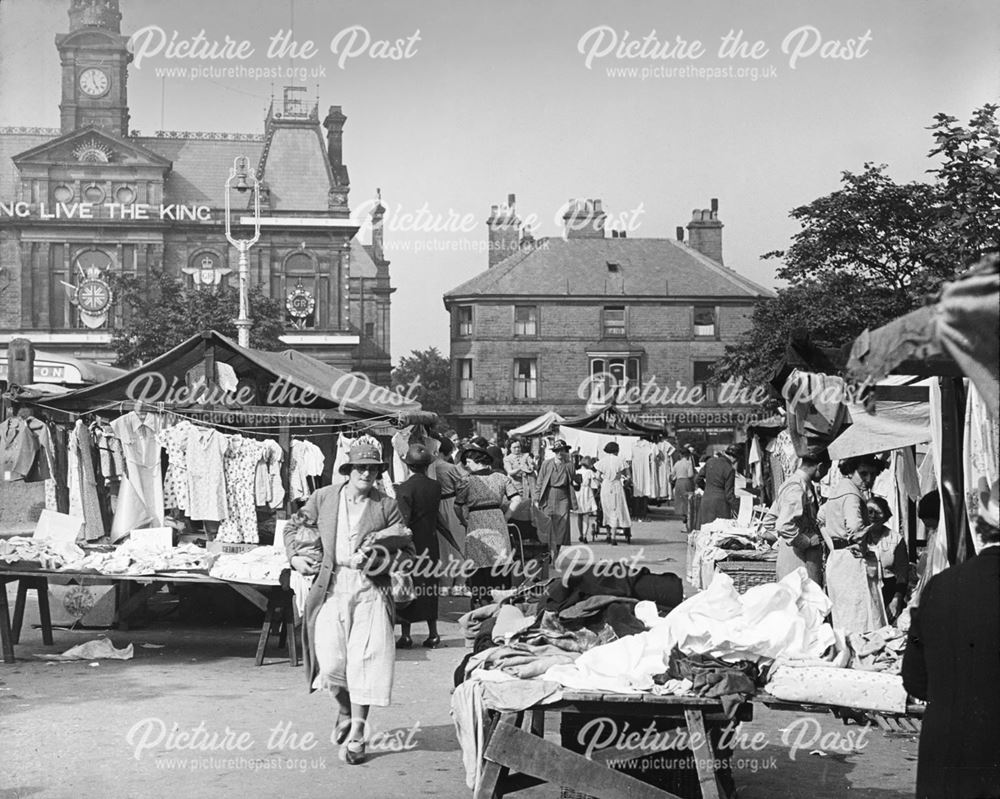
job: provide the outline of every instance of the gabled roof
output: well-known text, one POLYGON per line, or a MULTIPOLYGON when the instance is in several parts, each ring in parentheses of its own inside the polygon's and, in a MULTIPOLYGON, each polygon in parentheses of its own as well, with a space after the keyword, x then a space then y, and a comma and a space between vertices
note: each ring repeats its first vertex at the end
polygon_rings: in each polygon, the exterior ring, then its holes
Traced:
POLYGON ((536 296, 573 297, 619 295, 625 297, 706 297, 755 299, 774 296, 772 291, 723 266, 683 243, 671 239, 611 238, 542 238, 531 248, 522 250, 444 294, 445 300, 494 296, 536 296), (617 265, 616 271, 609 270, 608 263, 617 265))
POLYGON ((121 164, 129 166, 146 165, 158 167, 162 169, 170 169, 172 165, 170 160, 144 146, 135 139, 123 139, 95 126, 86 126, 46 141, 30 149, 10 156, 18 166, 29 163, 63 163, 74 160, 73 151, 80 146, 86 146, 91 143, 111 154, 112 164, 121 164))

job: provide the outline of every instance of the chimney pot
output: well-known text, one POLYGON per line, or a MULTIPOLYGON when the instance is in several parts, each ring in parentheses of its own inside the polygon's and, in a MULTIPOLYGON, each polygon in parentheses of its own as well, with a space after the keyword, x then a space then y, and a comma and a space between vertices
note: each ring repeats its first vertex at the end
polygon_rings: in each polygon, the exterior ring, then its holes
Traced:
POLYGON ((508 205, 512 210, 515 205, 516 198, 514 193, 510 193, 508 196, 508 205))
POLYGON ((711 210, 713 214, 717 213, 719 209, 719 200, 716 198, 711 198, 711 210))
POLYGON ((681 226, 676 226, 676 237, 678 241, 683 242, 684 240, 684 228, 681 226))
POLYGON ((602 210, 602 199, 596 199, 592 201, 593 207, 593 211, 596 213, 602 210))

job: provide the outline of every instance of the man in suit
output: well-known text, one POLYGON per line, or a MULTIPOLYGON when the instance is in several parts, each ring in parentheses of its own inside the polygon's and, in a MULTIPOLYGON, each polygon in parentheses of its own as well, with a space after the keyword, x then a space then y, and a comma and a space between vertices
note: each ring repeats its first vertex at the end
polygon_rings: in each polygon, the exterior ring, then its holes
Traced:
POLYGON ((550 560, 554 564, 560 547, 570 542, 570 512, 576 509, 576 499, 572 484, 573 478, 573 470, 567 459, 569 447, 563 439, 557 439, 551 449, 555 457, 546 459, 539 468, 536 487, 540 509, 550 518, 551 530, 549 541, 550 560))
POLYGON ((922 592, 918 608, 913 611, 902 668, 903 684, 911 695, 927 701, 919 744, 916 796, 920 799, 937 799, 947 797, 1000 797, 1000 525, 997 482, 990 489, 980 480, 980 507, 975 530, 981 544, 979 554, 932 577, 922 592))

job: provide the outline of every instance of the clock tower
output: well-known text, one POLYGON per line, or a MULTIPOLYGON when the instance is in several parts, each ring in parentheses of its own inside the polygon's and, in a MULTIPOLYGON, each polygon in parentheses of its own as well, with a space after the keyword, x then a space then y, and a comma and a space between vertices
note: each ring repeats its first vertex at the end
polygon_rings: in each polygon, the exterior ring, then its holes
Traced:
POLYGON ((72 0, 70 11, 70 33, 56 36, 56 44, 61 57, 62 73, 61 132, 65 134, 86 126, 96 126, 124 138, 129 134, 129 116, 127 100, 127 68, 132 56, 127 47, 128 38, 120 33, 121 14, 118 0, 72 0))

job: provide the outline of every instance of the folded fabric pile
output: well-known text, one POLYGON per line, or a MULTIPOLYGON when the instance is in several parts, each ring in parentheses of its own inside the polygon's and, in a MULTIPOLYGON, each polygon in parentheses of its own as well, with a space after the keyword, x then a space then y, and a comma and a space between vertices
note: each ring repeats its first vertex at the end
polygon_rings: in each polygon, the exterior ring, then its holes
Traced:
POLYGON ((655 675, 663 673, 669 654, 676 648, 685 655, 704 655, 731 663, 745 660, 763 666, 781 656, 793 658, 821 658, 835 643, 834 631, 823 620, 830 608, 829 600, 819 587, 808 578, 803 568, 777 583, 755 586, 742 595, 738 594, 729 575, 719 574, 708 589, 688 599, 663 618, 658 618, 655 606, 640 601, 634 615, 648 626, 650 630, 586 651, 572 666, 558 666, 546 673, 545 678, 582 690, 637 692, 652 690, 655 675))
POLYGON ((900 675, 903 655, 906 647, 906 633, 889 625, 878 630, 862 634, 849 634, 848 639, 852 652, 850 668, 865 671, 876 671, 900 675))
POLYGON ((38 562, 43 569, 58 569, 66 562, 82 556, 84 551, 72 543, 58 543, 50 541, 18 536, 7 539, 0 539, 0 563, 9 564, 19 562, 38 562))
POLYGON ((175 547, 158 549, 127 542, 109 552, 93 552, 85 553, 81 549, 78 557, 65 563, 61 570, 72 571, 95 571, 105 574, 146 575, 170 571, 184 571, 207 572, 218 555, 188 543, 175 547))
POLYGON ((221 554, 211 569, 210 576, 220 579, 237 582, 278 585, 282 571, 288 568, 288 561, 284 551, 268 546, 263 546, 237 554, 221 554))
POLYGON ((893 713, 905 713, 907 694, 900 676, 886 673, 860 671, 848 668, 808 667, 798 668, 782 665, 772 669, 766 684, 766 691, 778 699, 796 702, 812 702, 842 707, 893 713))
POLYGON ((690 693, 700 696, 719 698, 727 716, 731 718, 742 703, 755 694, 760 675, 756 664, 746 661, 731 663, 703 655, 684 655, 676 647, 668 657, 667 671, 660 675, 653 675, 654 682, 658 685, 663 685, 672 680, 688 681, 690 693))

